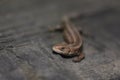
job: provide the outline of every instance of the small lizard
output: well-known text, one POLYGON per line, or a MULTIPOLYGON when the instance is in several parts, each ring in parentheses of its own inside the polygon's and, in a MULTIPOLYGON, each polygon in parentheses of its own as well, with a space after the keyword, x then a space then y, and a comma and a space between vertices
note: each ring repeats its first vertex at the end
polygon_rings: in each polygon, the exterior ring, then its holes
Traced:
POLYGON ((64 42, 54 45, 52 49, 53 49, 53 51, 59 54, 66 56, 73 56, 74 57, 73 60, 75 62, 79 62, 80 61, 85 57, 83 53, 82 52, 83 41, 82 37, 80 33, 76 28, 70 21, 68 17, 64 17, 63 20, 62 24, 58 27, 58 29, 62 29, 63 31, 65 42, 64 42))

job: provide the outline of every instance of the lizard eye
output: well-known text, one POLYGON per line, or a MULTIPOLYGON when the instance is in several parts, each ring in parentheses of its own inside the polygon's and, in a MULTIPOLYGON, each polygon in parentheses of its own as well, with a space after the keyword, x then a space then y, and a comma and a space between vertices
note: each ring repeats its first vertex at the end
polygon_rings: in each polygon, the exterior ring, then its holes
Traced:
POLYGON ((65 48, 63 47, 61 48, 62 52, 65 48))

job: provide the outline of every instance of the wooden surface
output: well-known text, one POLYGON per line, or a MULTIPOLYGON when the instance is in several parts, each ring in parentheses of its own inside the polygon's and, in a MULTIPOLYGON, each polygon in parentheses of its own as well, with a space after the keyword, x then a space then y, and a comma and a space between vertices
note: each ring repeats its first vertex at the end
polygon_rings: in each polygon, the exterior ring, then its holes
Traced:
POLYGON ((0 0, 0 80, 120 80, 120 7, 120 0, 72 0, 58 0, 60 1, 54 0, 0 0), (64 58, 59 55, 53 54, 51 47, 55 44, 63 41, 61 33, 57 32, 50 32, 48 31, 50 27, 55 27, 56 24, 60 23, 61 17, 72 12, 78 12, 86 15, 80 19, 79 17, 73 22, 78 28, 82 27, 83 31, 89 33, 92 37, 88 36, 84 36, 84 51, 86 58, 82 62, 78 63, 73 63, 71 59, 64 58))

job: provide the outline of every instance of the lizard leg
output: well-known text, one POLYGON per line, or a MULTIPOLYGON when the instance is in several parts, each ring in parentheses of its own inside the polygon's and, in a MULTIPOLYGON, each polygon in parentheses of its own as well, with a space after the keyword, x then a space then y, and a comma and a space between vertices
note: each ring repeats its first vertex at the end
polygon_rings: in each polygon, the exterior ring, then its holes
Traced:
POLYGON ((89 32, 83 31, 82 28, 78 28, 79 33, 83 36, 85 37, 89 37, 93 39, 94 39, 94 36, 89 32))
POLYGON ((81 27, 78 28, 79 33, 83 35, 83 31, 81 27))
POLYGON ((74 60, 71 61, 75 62, 79 62, 86 57, 85 56, 83 53, 80 53, 79 55, 72 59, 74 60))

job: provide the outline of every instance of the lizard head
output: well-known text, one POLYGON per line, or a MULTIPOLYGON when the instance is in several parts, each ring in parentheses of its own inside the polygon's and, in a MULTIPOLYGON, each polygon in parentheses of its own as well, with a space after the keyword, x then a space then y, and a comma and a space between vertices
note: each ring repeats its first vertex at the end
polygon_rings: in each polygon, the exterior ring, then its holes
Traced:
POLYGON ((53 45, 53 49, 52 47, 53 51, 62 55, 69 55, 70 51, 71 51, 69 47, 68 47, 66 43, 60 43, 62 44, 58 44, 54 46, 53 45))

